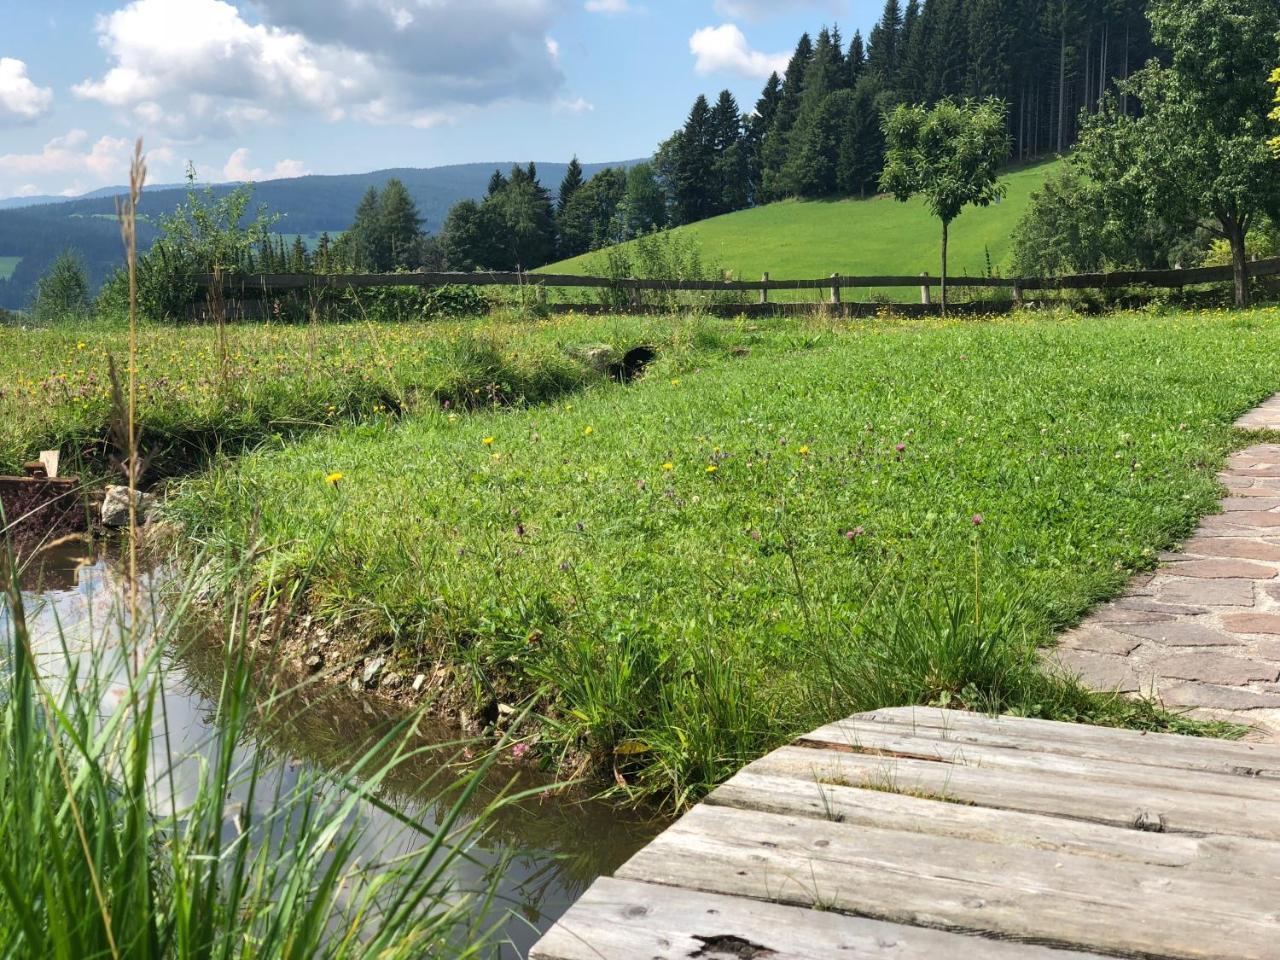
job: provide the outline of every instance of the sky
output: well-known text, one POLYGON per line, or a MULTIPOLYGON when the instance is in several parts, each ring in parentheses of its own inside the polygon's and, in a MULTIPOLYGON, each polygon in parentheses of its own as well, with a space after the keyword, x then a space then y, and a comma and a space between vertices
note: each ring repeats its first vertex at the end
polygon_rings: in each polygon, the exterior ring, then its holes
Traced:
POLYGON ((695 97, 728 88, 750 110, 771 70, 782 69, 800 33, 838 23, 847 41, 857 28, 867 35, 883 0, 40 0, 2 0, 5 29, 0 36, 0 196, 73 195, 125 181, 132 143, 143 137, 152 183, 181 181, 189 161, 202 180, 214 182, 475 162, 558 161, 610 162, 647 156, 679 124, 695 97))

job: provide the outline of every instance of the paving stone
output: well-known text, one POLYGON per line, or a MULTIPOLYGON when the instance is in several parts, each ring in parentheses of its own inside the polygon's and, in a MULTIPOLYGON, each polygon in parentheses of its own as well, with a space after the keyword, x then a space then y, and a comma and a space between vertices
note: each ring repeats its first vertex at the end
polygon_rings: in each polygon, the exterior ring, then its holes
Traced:
POLYGON ((1262 585, 1265 594, 1272 599, 1280 602, 1280 583, 1270 583, 1262 585))
POLYGON ((1086 626, 1090 623, 1149 623, 1168 622, 1174 620, 1175 616, 1170 613, 1139 609, 1129 609, 1109 606, 1098 609, 1088 619, 1086 626))
POLYGON ((1244 487, 1237 485, 1243 481, 1235 480, 1226 484, 1227 490, 1231 496, 1239 498, 1259 499, 1263 500, 1276 498, 1277 493, 1280 492, 1276 487, 1244 487))
POLYGON ((1280 693, 1264 690, 1257 690, 1195 682, 1178 685, 1161 690, 1161 699, 1166 706, 1227 710, 1280 709, 1280 693))
POLYGON ((1137 692, 1140 688, 1138 678, 1129 660, 1119 657, 1073 650, 1055 650, 1050 658, 1050 662, 1056 664, 1063 672, 1078 679, 1093 689, 1109 692, 1137 692))
POLYGON ((1224 512, 1269 511, 1280 507, 1280 499, 1273 496, 1267 497, 1227 497, 1219 502, 1224 512))
POLYGON ((1253 657, 1261 660, 1277 662, 1280 663, 1280 640, 1264 640, 1256 641, 1250 645, 1250 650, 1253 657))
POLYGON ((1234 467, 1226 474, 1244 477, 1275 477, 1280 478, 1280 465, 1274 466, 1251 468, 1246 468, 1234 467))
POLYGON ((1156 590, 1156 599, 1171 603, 1186 603, 1211 606, 1254 606, 1254 584, 1253 580, 1237 579, 1203 580, 1169 578, 1156 590))
MULTIPOLYGON (((1205 607, 1181 604, 1162 603, 1143 597, 1125 597, 1112 602, 1112 607, 1130 610, 1169 614, 1183 617, 1201 615, 1209 613, 1209 609, 1205 607)), ((1276 589, 1280 589, 1280 584, 1275 584, 1276 589)))
POLYGON ((1232 635, 1208 625, 1193 621, 1175 621, 1170 623, 1146 624, 1115 624, 1114 629, 1118 632, 1175 647, 1196 646, 1241 646, 1244 642, 1240 637, 1232 635))
POLYGON ((1257 661, 1239 657, 1214 653, 1191 653, 1162 658, 1154 665, 1159 676, 1229 686, 1241 686, 1253 681, 1274 681, 1280 678, 1280 664, 1257 661))
POLYGON ((1090 622, 1063 635, 1059 642, 1060 648, 1089 651, 1123 657, 1130 653, 1142 643, 1140 638, 1122 634, 1097 626, 1090 622))
POLYGON ((1166 571, 1174 576, 1210 579, 1246 578, 1257 580, 1275 579, 1277 569, 1242 559, 1227 558, 1206 560, 1183 560, 1169 566, 1166 571))
POLYGON ((1195 538, 1184 545, 1184 553, 1205 556, 1228 557, 1276 562, 1280 563, 1280 545, 1250 538, 1195 538))
POLYGON ((1223 519, 1228 525, 1257 528, 1280 528, 1280 513, 1275 513, 1263 511, 1241 511, 1221 515, 1223 519))
POLYGON ((1222 621, 1227 630, 1236 633, 1280 635, 1280 615, 1263 613, 1245 613, 1243 614, 1228 614, 1223 616, 1222 621))

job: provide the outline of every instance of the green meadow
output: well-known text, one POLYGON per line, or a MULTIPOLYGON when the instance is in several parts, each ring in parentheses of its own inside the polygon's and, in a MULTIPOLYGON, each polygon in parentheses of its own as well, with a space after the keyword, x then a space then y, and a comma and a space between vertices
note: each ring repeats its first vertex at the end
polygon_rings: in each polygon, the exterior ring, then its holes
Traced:
MULTIPOLYGON (((833 275, 912 275, 926 272, 936 276, 940 269, 940 226, 920 199, 903 204, 883 195, 868 199, 825 201, 786 201, 750 209, 675 229, 674 233, 696 239, 705 261, 742 279, 758 279, 767 271, 773 279, 809 279, 833 275)), ((1008 193, 1002 202, 987 208, 967 208, 952 225, 949 269, 951 276, 980 276, 1007 271, 1011 250, 1011 233, 1030 203, 1030 198, 1057 166, 1054 161, 1017 169, 1001 177, 1008 193)), ((546 267, 544 272, 586 274, 600 270, 604 254, 597 252, 546 267)), ((870 291, 845 291, 848 297, 865 300, 870 291)), ((893 296, 919 297, 915 290, 893 296)))
MULTIPOLYGON (((990 322, 832 324, 669 318, 659 361, 633 386, 597 381, 545 403, 475 409, 419 408, 412 417, 333 426, 297 444, 268 446, 177 485, 168 512, 204 557, 235 559, 256 548, 249 584, 301 607, 399 676, 446 676, 464 711, 481 717, 527 707, 538 719, 537 752, 546 764, 599 773, 630 795, 681 805, 765 751, 825 721, 878 706, 925 703, 1181 730, 1183 724, 1146 706, 1092 696, 1040 671, 1035 651, 1190 529, 1220 493, 1214 471, 1241 438, 1229 425, 1280 380, 1280 309, 1240 313, 1142 313, 1087 320, 1067 315, 1021 315, 990 322)), ((629 340, 643 320, 595 320, 598 341, 629 340)))

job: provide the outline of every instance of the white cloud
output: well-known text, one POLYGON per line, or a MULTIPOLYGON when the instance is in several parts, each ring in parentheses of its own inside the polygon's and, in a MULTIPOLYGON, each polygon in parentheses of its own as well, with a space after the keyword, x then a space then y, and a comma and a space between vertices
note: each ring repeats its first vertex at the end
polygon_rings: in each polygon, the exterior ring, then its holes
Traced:
POLYGON ((728 18, 757 21, 803 8, 820 8, 837 15, 846 12, 848 5, 846 0, 716 0, 714 7, 717 13, 728 18))
MULTIPOLYGON (((103 136, 95 140, 83 129, 73 129, 64 135, 50 139, 38 152, 0 154, 0 196, 42 193, 60 193, 64 195, 77 195, 90 189, 127 182, 133 142, 126 138, 103 136)), ((173 175, 177 158, 175 152, 166 145, 146 152, 151 182, 159 176, 173 175)))
POLYGON ((628 12, 632 9, 628 0, 586 0, 584 6, 586 11, 594 13, 619 14, 628 12))
POLYGON ((53 103, 53 93, 50 88, 37 86, 28 76, 26 62, 14 58, 0 57, 0 124, 8 122, 31 122, 46 114, 53 103))
POLYGON ((109 59, 109 70, 74 87, 76 95, 125 110, 136 120, 181 136, 223 135, 301 112, 334 121, 352 117, 369 122, 432 125, 466 108, 511 99, 551 101, 564 81, 545 31, 569 0, 331 0, 320 5, 309 0, 254 0, 265 22, 251 24, 237 7, 223 0, 134 0, 97 21, 98 38, 109 59))
POLYGON ((556 101, 554 107, 559 112, 565 112, 579 114, 595 111, 595 105, 580 96, 569 98, 562 98, 556 101))
POLYGON ((703 74, 727 72, 753 78, 766 78, 773 72, 785 72, 789 57, 787 53, 767 54, 751 49, 746 37, 736 25, 724 24, 718 27, 709 27, 698 30, 690 39, 689 46, 696 59, 696 70, 703 74))
POLYGON ((233 152, 222 170, 222 177, 228 181, 262 181, 306 176, 309 172, 302 161, 289 159, 281 160, 269 171, 249 165, 250 150, 242 146, 233 152))

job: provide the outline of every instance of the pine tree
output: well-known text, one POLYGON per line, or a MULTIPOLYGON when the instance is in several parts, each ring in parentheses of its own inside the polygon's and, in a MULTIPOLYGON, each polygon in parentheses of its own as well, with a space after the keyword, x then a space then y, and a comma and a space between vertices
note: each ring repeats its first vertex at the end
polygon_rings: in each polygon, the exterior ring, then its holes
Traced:
POLYGON ((564 177, 560 186, 557 202, 557 214, 562 213, 575 192, 583 186, 585 181, 582 167, 576 155, 570 161, 565 177, 564 177))
POLYGON ((866 68, 866 53, 863 39, 860 31, 855 31, 851 41, 846 59, 846 68, 848 76, 848 81, 847 85, 849 89, 854 89, 866 68))
MULTIPOLYGON (((371 186, 365 193, 356 210, 353 222, 345 237, 347 241, 351 258, 351 265, 358 270, 376 270, 381 259, 379 219, 380 209, 380 195, 378 189, 371 186)), ((271 250, 271 259, 273 266, 277 263, 276 252, 271 250)))
POLYGON ((300 235, 295 235, 289 259, 289 271, 296 274, 303 274, 310 271, 310 260, 306 246, 300 235))
POLYGON ((402 268, 415 267, 422 234, 422 219, 416 205, 402 181, 393 178, 386 183, 380 198, 378 216, 378 249, 380 258, 376 268, 381 272, 402 268))
POLYGON ((782 174, 788 159, 790 136, 801 108, 807 70, 813 58, 813 44, 807 32, 800 38, 783 79, 781 95, 773 124, 765 136, 762 147, 762 195, 765 200, 781 199, 789 193, 782 174))
POLYGON ((715 165, 715 132, 712 126, 711 108, 705 96, 700 96, 695 103, 675 145, 673 196, 677 223, 693 223, 713 215, 719 205, 719 187, 715 165))
POLYGON ((782 92, 782 78, 775 72, 770 77, 756 105, 754 112, 745 124, 744 142, 747 156, 746 165, 750 203, 760 202, 763 195, 763 147, 766 135, 773 125, 780 105, 782 92))
POLYGON ((730 91, 723 90, 710 114, 715 170, 716 187, 713 207, 714 215, 746 208, 750 195, 748 161, 743 134, 744 122, 738 103, 730 91))
POLYGON ((487 190, 487 196, 492 197, 500 193, 507 184, 507 180, 500 170, 495 169, 490 179, 487 190))
POLYGON ((868 61, 870 69, 880 74, 885 81, 891 82, 897 73, 899 58, 899 51, 903 25, 903 17, 899 0, 886 0, 881 18, 871 32, 869 39, 868 61))

